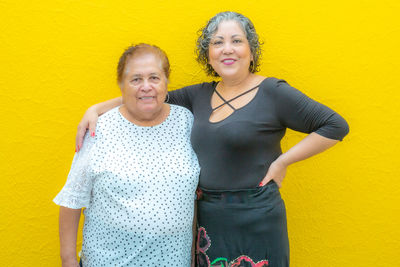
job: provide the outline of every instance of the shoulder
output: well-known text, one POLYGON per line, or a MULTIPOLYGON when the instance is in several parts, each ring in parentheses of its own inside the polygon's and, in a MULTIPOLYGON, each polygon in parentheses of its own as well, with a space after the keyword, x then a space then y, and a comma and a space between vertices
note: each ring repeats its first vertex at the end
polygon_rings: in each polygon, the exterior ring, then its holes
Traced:
POLYGON ((215 86, 218 83, 214 81, 212 82, 195 84, 183 87, 182 89, 174 91, 177 92, 183 92, 187 94, 190 98, 194 98, 200 95, 207 94, 207 92, 214 90, 215 86))
POLYGON ((285 80, 276 78, 274 77, 268 77, 261 82, 260 87, 263 90, 267 91, 274 92, 280 88, 285 87, 290 87, 290 86, 285 80))
POLYGON ((183 89, 176 90, 176 92, 184 92, 190 96, 191 96, 191 98, 204 94, 210 90, 213 90, 217 82, 213 81, 214 82, 208 82, 197 84, 192 85, 181 88, 183 89))
POLYGON ((186 135, 190 135, 190 134, 194 119, 193 115, 191 111, 184 107, 172 104, 170 104, 171 110, 170 116, 171 116, 170 122, 168 127, 172 126, 178 130, 179 134, 186 135))
POLYGON ((169 91, 169 98, 168 103, 183 106, 193 111, 193 104, 198 103, 198 99, 200 99, 205 96, 209 94, 210 90, 212 90, 213 86, 213 83, 202 83, 200 84, 196 84, 184 87, 180 89, 169 91))
POLYGON ((118 117, 119 115, 119 109, 120 107, 118 106, 106 112, 99 117, 98 122, 99 123, 106 123, 111 120, 111 121, 118 117))
POLYGON ((101 132, 106 131, 112 128, 112 126, 115 126, 121 122, 120 117, 119 110, 119 106, 108 111, 99 117, 96 126, 96 135, 101 132))
POLYGON ((184 107, 172 104, 169 104, 171 109, 171 116, 172 116, 176 119, 185 120, 189 120, 189 121, 193 120, 193 115, 191 112, 191 111, 184 107))
POLYGON ((192 85, 184 87, 181 89, 192 90, 199 90, 204 89, 213 88, 217 82, 215 81, 211 81, 213 82, 206 82, 192 85))
POLYGON ((304 95, 303 93, 302 93, 297 89, 288 84, 285 80, 272 77, 271 77, 264 79, 260 86, 261 91, 262 90, 270 97, 277 99, 296 98, 305 96, 304 95))

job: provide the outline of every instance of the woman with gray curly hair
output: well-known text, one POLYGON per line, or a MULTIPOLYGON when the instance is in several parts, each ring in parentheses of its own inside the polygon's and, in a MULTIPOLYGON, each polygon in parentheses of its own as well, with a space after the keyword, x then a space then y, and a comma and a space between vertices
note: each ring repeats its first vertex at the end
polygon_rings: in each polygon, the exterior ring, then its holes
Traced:
MULTIPOLYGON (((286 81, 257 75, 261 51, 258 36, 252 23, 247 17, 235 12, 221 12, 210 19, 205 27, 201 29, 197 43, 197 60, 211 76, 220 77, 220 81, 192 85, 169 93, 168 102, 186 107, 193 113, 194 117, 191 139, 193 147, 198 157, 201 168, 198 190, 196 264, 201 267, 206 266, 267 266, 278 267, 289 266, 289 248, 285 207, 279 191, 288 166, 317 154, 333 146, 348 133, 348 125, 342 117, 329 108, 313 100, 289 85, 286 81), (286 152, 282 153, 280 142, 287 128, 310 134, 286 152)), ((78 128, 77 141, 77 150, 81 148, 83 136, 87 128, 94 136, 94 129, 98 116, 111 108, 120 104, 121 99, 114 99, 93 106, 87 111, 78 128)))

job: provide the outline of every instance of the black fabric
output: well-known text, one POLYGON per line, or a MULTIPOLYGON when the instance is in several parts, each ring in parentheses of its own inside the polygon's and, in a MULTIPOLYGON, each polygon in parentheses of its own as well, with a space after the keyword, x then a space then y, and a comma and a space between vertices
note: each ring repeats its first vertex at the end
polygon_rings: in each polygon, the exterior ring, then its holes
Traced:
POLYGON ((199 184, 201 188, 218 190, 231 189, 245 189, 255 188, 264 177, 271 163, 282 153, 280 143, 287 128, 306 133, 314 132, 328 138, 340 140, 348 133, 348 125, 342 117, 329 108, 311 99, 282 80, 274 78, 267 78, 260 85, 255 97, 245 106, 236 110, 228 117, 222 121, 215 123, 209 122, 209 117, 213 111, 211 105, 211 98, 217 83, 213 82, 194 85, 170 92, 170 103, 184 106, 193 112, 194 118, 191 141, 200 163, 201 169, 199 184))
POLYGON ((212 108, 213 112, 214 111, 221 107, 225 105, 227 105, 233 109, 235 112, 236 110, 237 109, 233 107, 230 103, 231 102, 254 90, 258 88, 260 86, 258 85, 254 87, 232 98, 228 100, 227 100, 224 98, 222 96, 214 87, 214 91, 224 103, 216 107, 212 108))
POLYGON ((289 266, 289 244, 288 239, 285 206, 276 183, 272 181, 265 186, 252 189, 222 191, 201 189, 198 202, 198 233, 196 243, 196 262, 198 267, 223 266, 254 266, 285 267, 289 266))

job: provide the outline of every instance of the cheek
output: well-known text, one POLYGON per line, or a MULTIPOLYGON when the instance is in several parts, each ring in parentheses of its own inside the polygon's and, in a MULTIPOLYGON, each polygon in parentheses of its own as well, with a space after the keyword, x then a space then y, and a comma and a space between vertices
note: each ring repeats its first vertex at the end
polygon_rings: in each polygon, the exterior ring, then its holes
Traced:
POLYGON ((157 91, 158 97, 164 99, 166 96, 168 91, 167 88, 166 84, 165 86, 163 86, 161 85, 158 89, 157 91))
POLYGON ((124 95, 127 96, 133 96, 135 95, 137 91, 135 87, 134 86, 129 84, 125 84, 123 88, 122 90, 121 88, 121 92, 124 97, 124 95))
POLYGON ((217 55, 217 51, 216 53, 215 49, 209 49, 208 56, 208 58, 210 62, 216 59, 217 55))
POLYGON ((243 55, 249 57, 251 61, 253 58, 253 57, 250 47, 246 47, 243 52, 243 55))

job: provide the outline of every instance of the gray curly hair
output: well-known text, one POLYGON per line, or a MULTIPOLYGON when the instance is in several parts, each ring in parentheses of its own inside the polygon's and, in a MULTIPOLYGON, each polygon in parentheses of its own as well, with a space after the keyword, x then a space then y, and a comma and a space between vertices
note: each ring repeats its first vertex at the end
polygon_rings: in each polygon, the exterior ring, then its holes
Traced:
POLYGON ((209 51, 209 46, 211 39, 213 35, 218 29, 219 24, 223 21, 227 21, 232 20, 237 22, 245 33, 248 41, 253 59, 250 63, 249 70, 252 73, 258 72, 259 70, 261 54, 261 47, 262 43, 259 41, 259 37, 252 22, 248 18, 241 14, 235 12, 227 11, 217 14, 208 21, 205 27, 204 27, 197 32, 199 36, 196 43, 196 49, 197 61, 202 65, 207 74, 215 77, 219 77, 219 76, 212 67, 209 63, 209 59, 208 55, 209 51))

